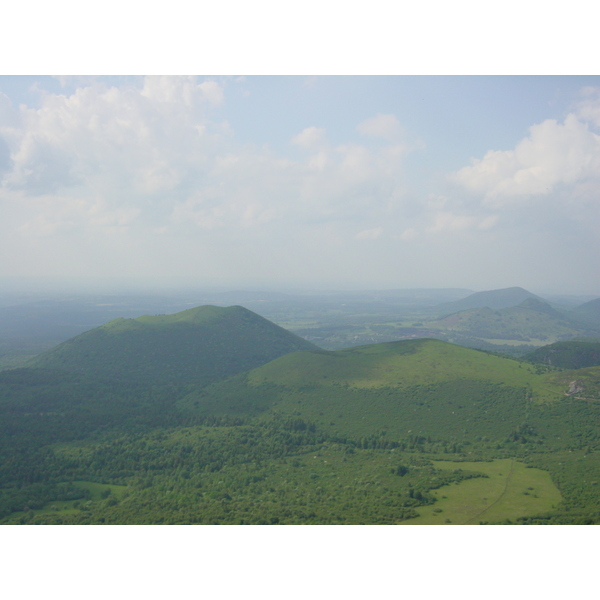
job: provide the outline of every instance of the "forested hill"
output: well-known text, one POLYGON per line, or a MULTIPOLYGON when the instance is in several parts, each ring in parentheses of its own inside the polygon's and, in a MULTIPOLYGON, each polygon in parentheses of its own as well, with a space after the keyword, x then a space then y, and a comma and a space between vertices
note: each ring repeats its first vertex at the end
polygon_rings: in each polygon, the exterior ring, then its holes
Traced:
POLYGON ((546 364, 567 369, 581 369, 600 365, 600 342, 592 341, 569 341, 565 342, 559 342, 542 347, 522 357, 529 362, 546 364))
POLYGON ((39 368, 63 370, 74 373, 121 380, 125 379, 151 383, 182 382, 206 383, 218 380, 264 364, 287 353, 303 350, 317 350, 316 346, 241 306, 221 307, 205 305, 170 315, 144 316, 133 319, 120 318, 75 337, 36 357, 29 366, 39 368))

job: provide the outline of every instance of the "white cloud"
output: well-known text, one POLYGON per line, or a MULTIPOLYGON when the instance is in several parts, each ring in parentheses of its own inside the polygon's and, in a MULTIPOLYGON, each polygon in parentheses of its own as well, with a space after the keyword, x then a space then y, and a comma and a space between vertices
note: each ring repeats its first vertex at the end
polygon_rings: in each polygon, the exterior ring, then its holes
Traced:
POLYGON ((208 111, 212 105, 223 101, 223 89, 214 81, 199 82, 193 77, 146 77, 140 86, 111 87, 95 82, 68 95, 43 93, 40 109, 20 107, 17 127, 13 118, 0 122, 0 132, 10 148, 12 163, 1 182, 5 190, 22 191, 27 195, 52 195, 57 215, 62 197, 67 205, 74 199, 84 203, 96 215, 101 210, 106 217, 89 219, 90 226, 122 222, 121 211, 126 206, 128 218, 138 222, 138 226, 164 227, 164 220, 182 227, 194 224, 201 229, 255 227, 275 222, 286 223, 331 219, 351 220, 391 209, 403 194, 401 163, 407 151, 397 144, 387 144, 375 151, 354 143, 329 148, 323 128, 308 127, 291 140, 310 152, 298 161, 273 155, 266 149, 237 143, 227 122, 214 122, 208 111))
POLYGON ((458 215, 448 212, 441 212, 436 215, 434 224, 428 228, 428 231, 434 233, 447 230, 453 231, 469 229, 473 226, 475 220, 473 216, 458 215))
POLYGON ((389 141, 394 141, 400 139, 403 135, 403 129, 396 117, 391 114, 379 114, 376 116, 368 119, 357 126, 357 130, 363 135, 382 138, 389 141))
POLYGON ((217 82, 208 80, 198 84, 195 76, 182 77, 178 76, 149 76, 144 79, 144 84, 141 95, 156 103, 182 105, 188 108, 199 102, 205 101, 218 106, 223 100, 223 89, 217 82))
POLYGON ((398 239, 400 239, 404 241, 411 241, 419 237, 419 232, 414 228, 409 228, 404 230, 400 235, 399 233, 398 239))
POLYGON ((600 88, 592 87, 586 87, 581 90, 581 94, 584 98, 578 104, 576 113, 579 118, 583 120, 591 123, 597 127, 600 127, 600 88))
POLYGON ((382 235, 383 231, 382 227, 375 228, 364 230, 360 232, 355 236, 357 240, 373 240, 378 238, 382 235))
POLYGON ((18 122, 18 113, 13 109, 12 103, 7 95, 1 92, 0 93, 0 122, 5 128, 13 126, 17 126, 18 122))
POLYGON ((217 82, 211 81, 206 81, 198 85, 198 87, 201 91, 205 99, 209 101, 211 104, 216 105, 222 104, 224 98, 224 94, 223 89, 217 82))
MULTIPOLYGON (((36 253, 45 244, 48 269, 86 268, 91 264, 96 272, 135 272, 159 267, 169 274, 172 262, 182 265, 182 272, 190 259, 200 272, 205 268, 200 257, 210 256, 211 269, 219 274, 243 260, 262 265, 313 252, 316 238, 330 247, 345 248, 347 244, 384 238, 382 227, 360 229, 363 224, 393 219, 405 192, 402 164, 407 151, 400 143, 384 143, 374 150, 353 142, 330 146, 323 129, 309 126, 291 140, 307 151, 299 158, 288 158, 263 147, 238 142, 227 122, 213 119, 212 107, 223 103, 223 89, 215 81, 202 81, 192 77, 151 77, 117 87, 92 80, 72 92, 42 93, 38 108, 22 106, 15 110, 5 98, 0 97, 0 138, 5 140, 11 155, 0 172, 3 203, 0 214, 0 237, 22 264, 26 259, 39 270, 43 263, 36 263, 36 253), (67 257, 74 252, 79 253, 75 261, 67 257)), ((4 272, 14 268, 5 264, 4 272)))
POLYGON ((309 157, 308 162, 308 166, 310 170, 319 171, 324 171, 327 166, 329 162, 329 153, 326 151, 320 151, 315 154, 309 157))
POLYGON ((472 192, 482 194, 487 202, 494 203, 503 202, 510 198, 534 195, 547 195, 559 184, 569 185, 588 179, 600 180, 600 137, 591 131, 588 126, 574 115, 570 113, 562 124, 554 120, 547 120, 530 128, 528 137, 522 140, 512 151, 490 151, 481 159, 474 159, 471 166, 465 167, 455 174, 454 179, 472 192))
POLYGON ((292 142, 293 144, 307 148, 324 145, 325 141, 325 130, 314 126, 306 128, 299 134, 292 138, 292 142))
POLYGON ((157 195, 171 194, 171 199, 162 198, 161 202, 175 201, 208 166, 212 156, 220 150, 225 139, 231 135, 227 123, 212 123, 206 116, 207 108, 222 98, 222 91, 216 82, 209 81, 198 84, 194 78, 164 77, 149 77, 144 79, 142 87, 126 86, 118 88, 96 83, 78 89, 71 95, 43 93, 40 109, 20 107, 17 126, 13 117, 0 120, 0 135, 6 140, 11 152, 12 166, 2 182, 5 189, 23 190, 29 194, 55 194, 85 198, 99 194, 105 199, 107 210, 127 202, 140 203, 140 209, 157 195))
POLYGON ((483 217, 477 221, 477 228, 481 230, 486 230, 491 229, 496 226, 499 221, 499 215, 489 215, 491 216, 483 217))
POLYGON ((442 211, 436 213, 433 217, 433 224, 426 228, 429 233, 452 232, 460 232, 470 230, 480 230, 484 231, 492 228, 498 223, 498 215, 492 215, 484 216, 469 214, 458 214, 448 211, 442 211))
POLYGON ((354 182, 361 182, 367 180, 372 173, 374 168, 372 155, 365 147, 355 144, 339 145, 335 150, 341 159, 339 165, 340 171, 350 180, 354 182))

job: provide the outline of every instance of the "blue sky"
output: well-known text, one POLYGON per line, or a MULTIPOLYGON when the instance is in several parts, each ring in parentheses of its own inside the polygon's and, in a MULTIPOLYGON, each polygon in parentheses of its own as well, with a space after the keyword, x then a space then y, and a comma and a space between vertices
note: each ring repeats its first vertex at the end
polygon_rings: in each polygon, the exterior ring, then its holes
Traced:
POLYGON ((80 282, 127 281, 131 285, 163 287, 185 285, 282 289, 312 287, 343 289, 431 287, 463 287, 479 290, 519 285, 538 292, 600 294, 600 77, 590 76, 233 76, 95 77, 0 76, 0 279, 41 278, 80 282))

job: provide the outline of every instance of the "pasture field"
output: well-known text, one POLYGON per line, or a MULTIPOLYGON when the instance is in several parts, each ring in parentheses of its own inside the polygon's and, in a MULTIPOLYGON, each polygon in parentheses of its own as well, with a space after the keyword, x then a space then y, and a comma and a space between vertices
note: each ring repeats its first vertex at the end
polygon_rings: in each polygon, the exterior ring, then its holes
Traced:
POLYGON ((108 496, 109 495, 113 495, 120 500, 127 489, 128 486, 98 483, 89 481, 73 481, 73 486, 86 490, 90 493, 90 499, 96 501, 108 496))
POLYGON ((420 516, 403 522, 402 524, 427 525, 432 524, 471 524, 513 522, 520 517, 531 516, 552 511, 562 500, 561 494, 552 481, 548 472, 530 467, 513 459, 498 459, 491 462, 468 462, 434 461, 435 468, 453 471, 459 469, 478 472, 487 474, 486 478, 469 479, 433 490, 432 494, 438 498, 435 504, 418 509, 420 516))

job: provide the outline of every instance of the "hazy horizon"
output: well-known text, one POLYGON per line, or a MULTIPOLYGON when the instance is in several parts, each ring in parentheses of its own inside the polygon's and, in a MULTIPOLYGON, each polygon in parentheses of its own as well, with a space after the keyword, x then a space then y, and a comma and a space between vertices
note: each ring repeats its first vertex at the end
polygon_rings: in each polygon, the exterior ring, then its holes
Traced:
POLYGON ((520 285, 508 286, 504 288, 468 288, 460 286, 449 286, 435 287, 431 286, 415 287, 402 286, 396 287, 373 287, 356 285, 332 287, 325 284, 305 285, 261 285, 250 282, 246 285, 222 285, 198 284, 168 281, 161 283, 158 279, 150 282, 117 279, 95 280, 39 278, 28 279, 14 278, 2 278, 0 282, 0 298, 41 296, 50 299, 59 299, 65 296, 83 298, 87 296, 126 297, 177 297, 212 294, 230 294, 261 293, 286 296, 318 296, 322 294, 365 294, 381 292, 415 293, 420 291, 425 292, 456 292, 462 297, 481 292, 494 291, 519 287, 539 296, 549 298, 570 297, 574 299, 580 299, 582 303, 600 297, 600 293, 571 291, 567 288, 541 289, 520 285))
POLYGON ((600 270, 594 257, 600 256, 600 78, 595 76, 440 76, 66 77, 0 76, 0 284, 72 290, 134 290, 196 288, 288 290, 311 289, 344 290, 438 288, 461 288, 478 291, 518 286, 539 294, 600 295, 600 270))

